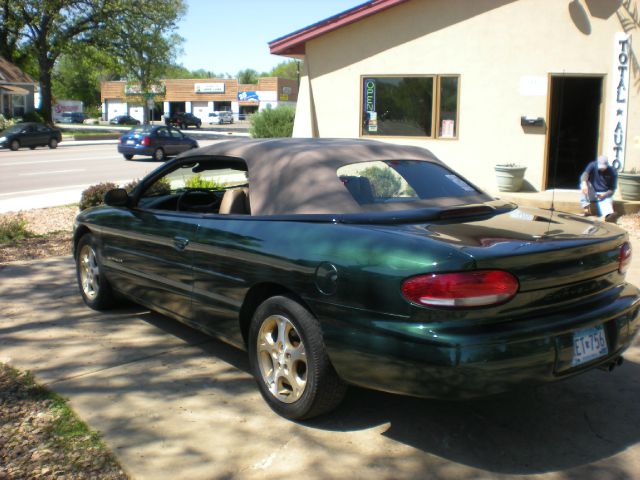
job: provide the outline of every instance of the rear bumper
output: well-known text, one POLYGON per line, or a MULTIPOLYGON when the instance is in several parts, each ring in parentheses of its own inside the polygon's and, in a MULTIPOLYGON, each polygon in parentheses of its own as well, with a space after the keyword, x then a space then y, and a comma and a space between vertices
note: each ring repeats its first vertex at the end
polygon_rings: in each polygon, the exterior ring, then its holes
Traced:
POLYGON ((486 328, 470 328, 463 332, 446 331, 446 326, 422 325, 401 319, 386 318, 369 313, 321 303, 311 304, 321 323, 330 358, 339 375, 349 383, 384 391, 424 397, 445 398, 466 398, 497 393, 521 386, 555 381, 590 370, 619 356, 632 342, 639 328, 640 291, 634 286, 627 284, 619 287, 619 293, 614 300, 568 317, 565 311, 556 318, 527 319, 520 328, 516 319, 503 326, 493 325, 489 332, 486 328), (608 348, 608 355, 576 367, 572 366, 574 332, 597 325, 604 325, 608 348), (536 324, 547 326, 537 330, 531 326, 536 324))
POLYGON ((117 150, 120 154, 127 155, 136 155, 153 156, 155 148, 139 145, 126 145, 118 144, 117 150))

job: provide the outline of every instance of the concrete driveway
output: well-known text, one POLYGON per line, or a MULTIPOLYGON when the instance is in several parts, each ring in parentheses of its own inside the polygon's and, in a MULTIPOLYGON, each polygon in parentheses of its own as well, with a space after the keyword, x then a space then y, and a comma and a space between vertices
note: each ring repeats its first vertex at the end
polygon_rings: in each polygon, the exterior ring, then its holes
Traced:
MULTIPOLYGON (((331 416, 303 424, 282 420, 265 405, 249 372, 246 354, 164 317, 131 305, 106 313, 95 313, 82 304, 75 283, 73 262, 70 256, 0 267, 0 360, 34 372, 37 379, 68 398, 81 417, 102 433, 128 473, 135 479, 303 478, 398 479, 482 479, 527 477, 571 480, 632 479, 640 477, 640 342, 625 355, 626 363, 612 373, 595 371, 564 382, 464 403, 452 403, 408 398, 352 388, 342 406, 331 416)), ((630 277, 635 284, 640 280, 640 254, 636 253, 630 277)))

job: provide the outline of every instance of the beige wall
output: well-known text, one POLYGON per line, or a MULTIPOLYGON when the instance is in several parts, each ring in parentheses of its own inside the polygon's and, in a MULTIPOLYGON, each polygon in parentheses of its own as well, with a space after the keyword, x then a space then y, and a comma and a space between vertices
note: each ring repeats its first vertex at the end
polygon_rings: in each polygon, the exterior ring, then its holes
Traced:
MULTIPOLYGON (((426 147, 461 173, 485 188, 495 190, 493 164, 514 162, 528 166, 525 179, 536 189, 541 189, 544 174, 546 133, 526 133, 520 125, 521 115, 535 115, 547 119, 548 95, 531 96, 523 95, 520 87, 522 78, 534 76, 545 81, 552 74, 604 76, 605 101, 602 124, 606 132, 609 120, 606 106, 613 63, 613 38, 622 28, 609 0, 577 0, 586 15, 581 17, 567 0, 414 0, 307 42, 305 64, 308 76, 302 78, 294 135, 311 137, 315 127, 320 137, 358 137, 360 122, 360 75, 393 74, 461 74, 459 140, 384 139, 391 142, 414 144, 426 147)), ((634 72, 631 77, 632 91, 629 107, 626 164, 640 168, 640 72, 634 72)), ((640 34, 636 34, 636 51, 640 51, 640 34)), ((603 137, 599 150, 606 150, 603 137)))

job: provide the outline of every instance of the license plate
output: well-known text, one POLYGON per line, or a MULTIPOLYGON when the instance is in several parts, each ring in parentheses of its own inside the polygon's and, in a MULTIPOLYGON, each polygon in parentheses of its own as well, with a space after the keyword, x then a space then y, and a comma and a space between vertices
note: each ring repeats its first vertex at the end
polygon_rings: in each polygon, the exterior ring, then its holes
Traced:
POLYGON ((608 354, 608 350, 603 325, 585 329, 574 332, 574 353, 572 361, 572 366, 576 366, 590 361, 608 354))
POLYGON ((135 144, 135 141, 133 140, 127 140, 126 144, 131 145, 135 144))

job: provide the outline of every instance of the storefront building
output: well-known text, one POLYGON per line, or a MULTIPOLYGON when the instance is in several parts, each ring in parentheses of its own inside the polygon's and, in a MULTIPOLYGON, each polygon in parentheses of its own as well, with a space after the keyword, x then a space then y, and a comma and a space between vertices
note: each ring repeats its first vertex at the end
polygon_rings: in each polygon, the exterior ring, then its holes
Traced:
POLYGON ((580 172, 599 154, 606 154, 619 170, 640 169, 640 33, 638 0, 489 0, 475 3, 467 0, 374 0, 270 42, 271 53, 305 60, 293 136, 356 137, 423 146, 480 186, 495 192, 495 164, 517 164, 526 166, 525 184, 527 189, 577 188, 580 172))
POLYGON ((17 67, 0 56, 0 113, 7 118, 22 117, 26 112, 30 112, 34 110, 34 93, 36 85, 32 78, 17 67))
MULTIPOLYGON (((236 120, 254 112, 283 105, 296 106, 298 87, 297 80, 270 77, 259 78, 258 84, 238 84, 237 79, 165 79, 146 96, 151 99, 154 111, 153 118, 158 121, 162 116, 182 112, 192 113, 198 117, 207 125, 209 118, 209 114, 215 111, 232 111, 236 120)), ((127 114, 141 121, 143 116, 144 95, 134 86, 129 85, 124 81, 110 81, 101 83, 101 91, 103 118, 109 120, 115 116, 127 114)))

